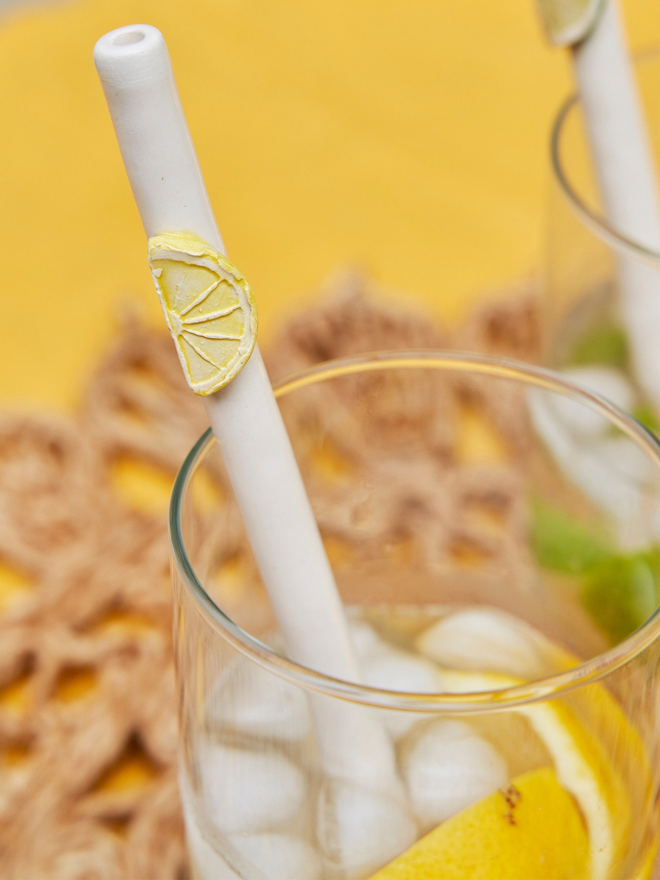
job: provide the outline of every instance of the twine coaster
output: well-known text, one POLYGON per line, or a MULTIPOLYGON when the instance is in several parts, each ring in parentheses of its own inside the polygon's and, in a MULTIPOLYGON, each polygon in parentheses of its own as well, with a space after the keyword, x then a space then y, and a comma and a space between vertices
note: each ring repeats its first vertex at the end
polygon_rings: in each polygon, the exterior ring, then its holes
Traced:
MULTIPOLYGON (((23 588, 10 592, 0 614, 0 876, 6 880, 179 880, 188 876, 176 776, 177 731, 173 671, 166 510, 128 505, 117 491, 117 472, 127 463, 138 462, 169 480, 207 423, 202 405, 187 389, 170 338, 126 319, 114 345, 92 377, 83 406, 75 420, 47 413, 0 414, 0 561, 23 588)), ((381 401, 378 416, 384 432, 424 429, 431 455, 444 457, 450 472, 442 498, 429 495, 424 469, 397 474, 372 526, 375 536, 395 532, 403 510, 415 510, 417 534, 429 562, 473 550, 486 565, 517 565, 523 581, 529 564, 521 486, 508 465, 465 465, 455 460, 458 408, 470 405, 491 419, 511 449, 524 455, 527 431, 524 409, 515 394, 494 413, 478 382, 439 382, 408 401, 406 425, 388 405, 380 376, 365 390, 381 401), (474 503, 496 506, 503 525, 496 531, 469 518, 465 512, 474 503), (426 403, 433 398, 435 416, 428 420, 426 403)), ((456 347, 531 359, 537 352, 534 308, 526 295, 481 310, 454 336, 435 327, 426 317, 377 304, 361 278, 348 275, 337 283, 324 303, 290 320, 270 347, 266 360, 273 378, 330 358, 383 349, 456 347)), ((349 537, 338 500, 327 505, 322 530, 349 537)), ((345 427, 335 440, 353 455, 365 456, 345 427)), ((336 402, 350 416, 350 398, 336 402)), ((374 469, 388 464, 375 455, 374 469)), ((296 424, 296 412, 289 409, 289 424, 296 424)))

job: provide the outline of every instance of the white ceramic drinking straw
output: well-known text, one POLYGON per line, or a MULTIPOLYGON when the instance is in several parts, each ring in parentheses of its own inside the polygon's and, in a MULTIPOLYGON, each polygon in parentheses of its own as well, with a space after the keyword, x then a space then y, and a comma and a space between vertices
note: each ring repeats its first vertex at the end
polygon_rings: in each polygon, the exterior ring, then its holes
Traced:
MULTIPOLYGON (((584 19, 581 30, 566 33, 566 42, 572 54, 574 72, 583 109, 590 148, 606 215, 610 223, 619 233, 651 250, 660 251, 660 213, 656 175, 641 105, 626 44, 618 0, 604 0, 592 4, 592 13, 584 19)), ((621 253, 618 258, 620 290, 620 312, 630 342, 633 365, 638 381, 660 413, 660 273, 650 265, 621 253)), ((549 13, 559 14, 566 0, 538 0, 542 16, 547 22, 549 13)))
MULTIPOLYGON (((250 543, 291 658, 304 665, 340 679, 358 680, 343 608, 288 437, 257 346, 243 369, 227 386, 203 399, 242 515, 250 543)), ((93 53, 126 169, 147 236, 186 231, 199 236, 224 254, 224 245, 214 217, 176 87, 168 52, 162 34, 152 26, 134 25, 113 31, 100 38, 93 53)), ((347 777, 381 789, 399 790, 392 747, 377 716, 343 703, 319 698, 313 702, 324 770, 332 775, 347 777)))

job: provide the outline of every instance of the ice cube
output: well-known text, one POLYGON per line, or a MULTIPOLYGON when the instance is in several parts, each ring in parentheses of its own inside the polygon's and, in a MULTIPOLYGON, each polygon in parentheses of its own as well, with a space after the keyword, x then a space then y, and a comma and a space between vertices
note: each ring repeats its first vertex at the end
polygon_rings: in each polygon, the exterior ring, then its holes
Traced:
MULTIPOLYGON (((617 522, 620 542, 627 550, 642 547, 653 537, 649 523, 654 523, 659 507, 653 501, 657 494, 653 481, 651 460, 630 438, 623 436, 609 436, 609 430, 604 430, 597 436, 585 436, 574 429, 556 409, 552 393, 532 388, 528 393, 530 414, 535 428, 552 456, 567 477, 589 498, 617 522)), ((602 416, 600 421, 607 427, 602 416)))
POLYGON ((368 876, 411 846, 418 836, 416 823, 403 804, 382 793, 358 788, 355 784, 341 780, 329 780, 324 786, 319 796, 317 830, 317 836, 324 855, 334 870, 347 880, 368 876))
POLYGON ((404 775, 415 814, 424 832, 430 830, 457 813, 508 784, 508 772, 506 762, 494 747, 479 735, 473 727, 466 722, 442 718, 430 724, 413 744, 404 759, 404 775))
MULTIPOLYGON (((571 369, 564 371, 567 377, 588 387, 601 394, 626 411, 632 409, 635 399, 635 393, 630 383, 620 371, 609 367, 599 366, 590 366, 571 369)), ((592 438, 608 433, 609 423, 605 417, 584 404, 565 396, 553 393, 547 397, 551 407, 566 428, 575 435, 592 438)))
MULTIPOLYGON (((382 689, 415 693, 434 693, 443 691, 440 671, 429 661, 405 652, 384 646, 384 649, 373 655, 371 659, 362 664, 361 669, 364 683, 382 689)), ((405 735, 422 716, 402 711, 385 710, 382 714, 385 725, 393 737, 397 739, 405 735)))
POLYGON ((209 718, 220 724, 229 726, 241 733, 292 742, 304 739, 311 731, 311 716, 306 694, 299 688, 260 668, 248 661, 240 661, 228 676, 222 678, 214 690, 208 706, 209 718))
POLYGON ((388 648, 387 644, 381 639, 373 628, 367 623, 358 619, 349 621, 349 628, 350 636, 358 661, 361 665, 373 659, 388 648))
POLYGON ((306 795, 306 787, 303 775, 299 768, 285 757, 275 753, 263 753, 211 744, 200 753, 200 774, 205 805, 212 823, 224 833, 257 832, 281 828, 301 809, 306 795))
POLYGON ((540 677, 544 674, 544 665, 538 642, 538 635, 530 626, 501 610, 489 607, 477 607, 460 610, 444 617, 420 635, 415 644, 420 653, 444 666, 462 669, 499 672, 530 680, 540 677))
POLYGON ((230 841, 243 856, 269 880, 317 880, 321 875, 321 862, 315 851, 306 841, 288 834, 265 833, 250 835, 232 835, 230 841))
POLYGON ((203 836, 194 819, 191 812, 185 808, 184 800, 184 815, 187 847, 192 865, 192 873, 196 880, 240 880, 239 876, 227 863, 224 859, 203 836))

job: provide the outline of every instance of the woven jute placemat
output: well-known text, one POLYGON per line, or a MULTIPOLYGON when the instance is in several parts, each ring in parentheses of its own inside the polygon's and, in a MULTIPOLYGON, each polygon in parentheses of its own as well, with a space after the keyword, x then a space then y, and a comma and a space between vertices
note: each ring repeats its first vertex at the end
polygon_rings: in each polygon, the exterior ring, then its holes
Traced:
MULTIPOLYGON (((204 410, 185 385, 170 338, 127 318, 92 378, 77 416, 0 413, 0 561, 26 578, 29 588, 16 591, 3 606, 0 628, 0 878, 10 880, 181 880, 188 872, 176 778, 177 728, 173 667, 166 511, 133 508, 117 493, 113 475, 123 461, 135 461, 173 476, 190 447, 207 426, 204 410)), ((272 378, 328 359, 375 350, 459 348, 528 359, 538 354, 534 299, 523 290, 474 314, 457 333, 441 329, 424 315, 386 305, 361 277, 348 274, 337 281, 319 305, 291 319, 265 352, 272 378)), ((478 493, 504 497, 509 509, 516 510, 516 484, 505 466, 457 469, 454 490, 457 500, 478 493)), ((475 387, 453 386, 447 391, 447 414, 453 406, 452 396, 473 396, 514 448, 525 449, 525 412, 515 397, 488 414, 489 402, 475 387)), ((514 515, 499 538, 475 526, 458 536, 492 556, 525 554, 521 520, 514 515)), ((456 518, 446 517, 446 547, 456 518)), ((454 442, 438 428, 442 443, 454 442)))

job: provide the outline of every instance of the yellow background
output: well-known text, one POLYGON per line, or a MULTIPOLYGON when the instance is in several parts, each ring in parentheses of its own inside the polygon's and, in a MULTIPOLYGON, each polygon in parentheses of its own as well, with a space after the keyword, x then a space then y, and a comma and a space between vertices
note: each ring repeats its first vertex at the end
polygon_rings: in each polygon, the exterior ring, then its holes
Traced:
MULTIPOLYGON (((73 405, 84 385, 86 373, 112 333, 121 304, 138 300, 151 321, 160 320, 145 260, 145 239, 124 173, 92 59, 93 44, 105 31, 132 22, 159 26, 168 41, 186 113, 230 258, 241 268, 256 292, 265 337, 333 271, 348 264, 362 266, 379 284, 408 293, 445 319, 457 319, 486 289, 530 273, 538 259, 543 239, 544 202, 548 185, 547 142, 552 115, 571 84, 568 58, 544 44, 530 0, 169 0, 88 0, 10 11, 0 21, 0 102, 3 133, 0 149, 0 400, 14 404, 41 402, 56 407, 73 405)), ((659 0, 625 0, 624 7, 632 46, 645 46, 660 40, 659 0)))

